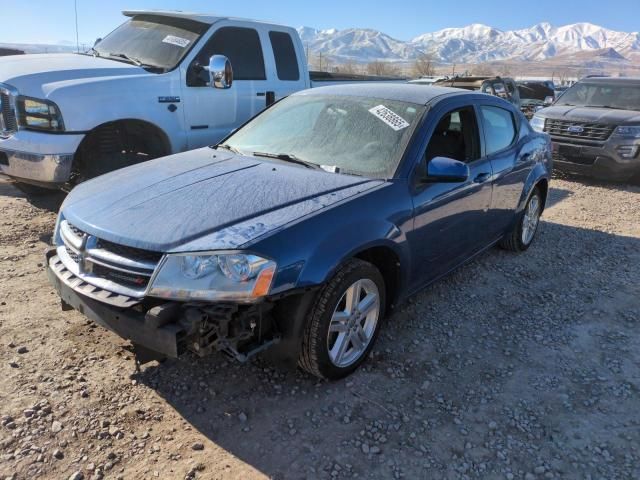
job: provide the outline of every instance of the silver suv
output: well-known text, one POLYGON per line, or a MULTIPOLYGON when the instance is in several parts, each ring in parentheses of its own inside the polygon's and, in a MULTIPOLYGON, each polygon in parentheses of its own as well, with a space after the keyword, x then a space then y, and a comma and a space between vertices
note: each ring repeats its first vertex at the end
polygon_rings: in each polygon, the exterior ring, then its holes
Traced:
POLYGON ((567 90, 553 105, 538 112, 530 122, 534 130, 547 133, 551 136, 553 144, 554 167, 560 170, 615 181, 627 181, 640 176, 640 78, 607 78, 586 78, 567 90))

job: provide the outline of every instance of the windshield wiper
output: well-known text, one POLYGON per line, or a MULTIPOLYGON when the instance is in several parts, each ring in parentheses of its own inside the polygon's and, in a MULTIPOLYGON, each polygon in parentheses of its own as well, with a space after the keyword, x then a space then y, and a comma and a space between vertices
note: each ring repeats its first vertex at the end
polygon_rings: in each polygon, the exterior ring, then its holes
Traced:
POLYGON ((299 158, 292 154, 280 153, 277 154, 264 152, 253 152, 253 156, 271 158, 280 160, 301 165, 307 168, 318 170, 318 169, 322 169, 319 165, 299 158))
POLYGON ((144 67, 160 69, 164 70, 164 68, 156 65, 152 65, 147 63, 145 63, 136 58, 123 53, 108 53, 109 57, 121 58, 126 60, 140 67, 144 67))
POLYGON ((620 109, 617 107, 615 107, 607 105, 590 105, 590 107, 595 108, 612 109, 620 109))

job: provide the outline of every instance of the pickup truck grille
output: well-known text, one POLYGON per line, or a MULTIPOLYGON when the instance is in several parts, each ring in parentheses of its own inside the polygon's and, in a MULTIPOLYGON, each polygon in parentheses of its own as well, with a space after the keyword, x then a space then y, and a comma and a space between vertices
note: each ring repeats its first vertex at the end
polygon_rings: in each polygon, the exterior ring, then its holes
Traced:
POLYGON ((15 101, 17 94, 12 88, 0 84, 0 136, 6 137, 17 131, 17 123, 15 109, 15 101))
POLYGON ((559 120, 547 118, 545 122, 544 131, 553 137, 571 138, 594 141, 606 141, 611 135, 615 127, 610 125, 595 123, 579 122, 564 120, 559 120))
POLYGON ((107 291, 133 298, 142 299, 152 277, 163 255, 162 253, 125 246, 104 240, 88 234, 63 219, 60 226, 60 234, 63 244, 58 246, 57 250, 58 256, 68 271, 86 283, 107 291))

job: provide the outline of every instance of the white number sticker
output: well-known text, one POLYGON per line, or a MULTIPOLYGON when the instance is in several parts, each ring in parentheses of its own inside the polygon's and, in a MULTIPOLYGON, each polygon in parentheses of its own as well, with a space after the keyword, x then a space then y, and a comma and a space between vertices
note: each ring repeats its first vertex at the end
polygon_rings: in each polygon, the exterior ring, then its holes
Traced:
POLYGON ((396 131, 398 131, 408 127, 410 124, 404 119, 383 105, 378 105, 368 111, 377 117, 396 131))
POLYGON ((163 43, 166 43, 178 46, 182 48, 184 48, 190 44, 190 40, 180 37, 171 35, 167 35, 163 40, 163 43))

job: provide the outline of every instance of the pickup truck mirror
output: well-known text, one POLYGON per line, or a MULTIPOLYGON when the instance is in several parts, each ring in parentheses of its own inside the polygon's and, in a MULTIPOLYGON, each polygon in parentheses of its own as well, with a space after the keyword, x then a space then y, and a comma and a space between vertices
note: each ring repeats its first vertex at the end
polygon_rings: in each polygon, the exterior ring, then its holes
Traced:
POLYGON ((95 41, 93 46, 95 47, 96 46, 102 41, 102 38, 97 38, 95 41))
POLYGON ((544 106, 549 106, 553 104, 554 102, 554 97, 552 96, 546 96, 544 100, 544 106))
POLYGON ((426 174, 423 178, 423 183, 436 183, 440 182, 455 183, 466 182, 470 175, 469 166, 463 162, 453 159, 445 157, 435 157, 428 162, 426 166, 426 174))
POLYGON ((211 87, 219 89, 227 89, 231 88, 233 81, 233 72, 231 64, 228 58, 222 55, 213 55, 210 59, 208 68, 210 79, 210 83, 211 87))

